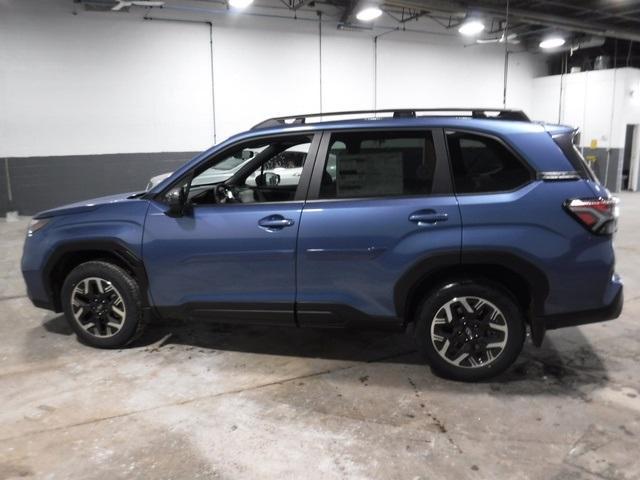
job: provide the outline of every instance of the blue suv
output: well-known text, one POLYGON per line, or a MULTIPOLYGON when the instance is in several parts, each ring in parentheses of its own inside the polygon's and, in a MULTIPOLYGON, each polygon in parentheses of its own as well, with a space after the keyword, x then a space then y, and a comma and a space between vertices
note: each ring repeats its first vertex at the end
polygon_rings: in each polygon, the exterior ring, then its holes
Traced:
POLYGON ((522 112, 510 110, 399 110, 391 111, 325 113, 270 119, 200 154, 148 192, 111 196, 49 210, 35 216, 29 228, 21 264, 29 296, 36 306, 64 313, 80 340, 98 348, 122 347, 136 339, 150 318, 209 319, 221 322, 318 327, 372 327, 412 330, 421 349, 435 373, 459 380, 480 380, 502 372, 517 359, 529 328, 533 342, 539 346, 547 329, 617 318, 623 306, 622 284, 615 272, 612 239, 618 216, 617 200, 599 183, 573 144, 573 128, 531 122, 522 112), (249 160, 230 177, 218 183, 201 182, 210 168, 231 158, 249 160))

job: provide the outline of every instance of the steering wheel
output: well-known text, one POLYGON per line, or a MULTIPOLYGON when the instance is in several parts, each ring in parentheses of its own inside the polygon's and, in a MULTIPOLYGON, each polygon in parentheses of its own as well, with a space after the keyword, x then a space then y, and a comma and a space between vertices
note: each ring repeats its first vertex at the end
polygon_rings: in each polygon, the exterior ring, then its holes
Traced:
POLYGON ((237 203, 238 201, 233 187, 221 183, 215 187, 214 192, 216 203, 224 204, 225 203, 237 203))

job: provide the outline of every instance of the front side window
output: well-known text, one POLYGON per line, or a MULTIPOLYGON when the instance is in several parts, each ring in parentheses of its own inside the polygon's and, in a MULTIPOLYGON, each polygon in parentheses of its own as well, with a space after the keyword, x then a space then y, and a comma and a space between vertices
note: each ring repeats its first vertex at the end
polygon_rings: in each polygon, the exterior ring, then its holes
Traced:
POLYGON ((446 134, 455 188, 456 193, 480 193, 497 192, 513 190, 529 182, 532 178, 530 170, 519 160, 501 143, 497 140, 489 137, 465 132, 458 132, 448 131, 446 134))
POLYGON ((296 136, 254 141, 240 146, 196 172, 191 182, 189 201, 194 204, 229 203, 246 203, 288 201, 294 200, 303 168, 312 140, 312 136, 296 136))
POLYGON ((199 186, 210 185, 222 182, 230 178, 254 157, 264 149, 267 145, 253 145, 253 146, 236 150, 228 156, 226 156, 221 160, 197 175, 192 181, 192 186, 199 186))
POLYGON ((436 158, 432 134, 428 132, 386 132, 371 131, 367 132, 349 132, 332 134, 321 182, 319 198, 323 199, 426 195, 432 192, 436 158))

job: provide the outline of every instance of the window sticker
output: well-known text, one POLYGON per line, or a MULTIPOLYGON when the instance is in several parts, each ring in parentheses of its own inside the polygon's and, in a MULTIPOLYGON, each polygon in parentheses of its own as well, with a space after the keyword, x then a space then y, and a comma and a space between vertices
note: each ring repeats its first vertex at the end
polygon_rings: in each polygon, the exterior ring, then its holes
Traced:
POLYGON ((363 196, 374 196, 397 195, 402 194, 403 188, 403 166, 401 153, 383 153, 349 154, 336 154, 338 172, 337 179, 337 188, 338 196, 346 197, 363 196))

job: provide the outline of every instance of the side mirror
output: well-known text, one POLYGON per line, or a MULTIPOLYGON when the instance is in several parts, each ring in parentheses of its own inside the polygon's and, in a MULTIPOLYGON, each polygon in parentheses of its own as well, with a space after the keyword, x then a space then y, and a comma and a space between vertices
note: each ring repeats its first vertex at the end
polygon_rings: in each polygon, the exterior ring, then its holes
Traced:
POLYGON ((168 209, 167 214, 171 216, 181 216, 183 215, 186 202, 186 187, 176 187, 168 192, 165 196, 165 202, 169 208, 168 209))
POLYGON ((255 180, 258 187, 270 187, 279 185, 281 179, 279 175, 272 172, 266 172, 257 176, 255 180))
POLYGON ((238 159, 247 160, 254 157, 254 152, 250 150, 245 149, 240 152, 235 153, 233 156, 238 159))

